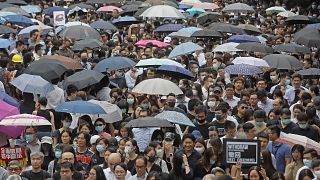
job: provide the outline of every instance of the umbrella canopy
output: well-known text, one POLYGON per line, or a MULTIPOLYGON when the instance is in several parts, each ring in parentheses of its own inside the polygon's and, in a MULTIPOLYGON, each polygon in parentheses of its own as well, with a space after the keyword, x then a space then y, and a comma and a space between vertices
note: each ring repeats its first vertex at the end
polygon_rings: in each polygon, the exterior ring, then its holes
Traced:
POLYGON ((197 31, 202 30, 201 28, 193 27, 186 27, 181 29, 177 32, 182 32, 191 33, 191 34, 197 31))
POLYGON ((280 6, 272 6, 274 7, 267 8, 266 11, 267 14, 270 15, 275 13, 286 12, 286 9, 280 6))
POLYGON ((194 32, 191 36, 191 37, 202 38, 213 38, 211 37, 221 38, 223 37, 222 34, 217 31, 212 30, 208 29, 204 29, 206 30, 201 30, 194 32))
POLYGON ((23 92, 33 93, 37 94, 41 94, 44 95, 54 90, 54 88, 52 84, 45 80, 41 77, 36 75, 23 74, 19 76, 11 81, 10 83, 17 88, 23 92))
POLYGON ((60 112, 72 113, 89 114, 106 114, 105 110, 99 105, 90 102, 84 101, 67 101, 69 102, 64 102, 59 105, 55 108, 55 111, 60 112))
POLYGON ((310 69, 305 69, 295 72, 295 74, 299 74, 303 76, 303 78, 310 79, 318 79, 320 76, 320 69, 318 68, 308 68, 310 69))
MULTIPOLYGON (((1 100, 0 101, 0 120, 8 116, 19 114, 19 109, 17 107, 13 106, 10 105, 1 100)), ((19 137, 24 130, 24 128, 22 127, 12 127, 0 126, 0 132, 1 132, 10 136, 14 138, 15 138, 19 137)))
POLYGON ((195 127, 195 126, 191 120, 185 115, 182 113, 174 111, 164 111, 155 116, 155 118, 158 118, 165 119, 174 124, 178 124, 188 126, 195 127))
POLYGON ((18 32, 14 29, 4 25, 0 25, 0 34, 7 34, 12 33, 16 33, 18 32))
POLYGON ((10 15, 17 15, 17 14, 13 12, 1 11, 0 12, 0 16, 2 17, 10 15))
POLYGON ((291 134, 281 133, 281 135, 279 139, 276 141, 278 142, 290 145, 292 148, 295 144, 299 144, 305 147, 305 148, 314 149, 319 153, 320 153, 320 144, 309 138, 305 136, 295 134, 291 134))
POLYGON ((260 43, 254 42, 249 42, 245 43, 242 43, 235 47, 238 49, 240 49, 246 51, 257 52, 272 53, 273 51, 273 49, 271 47, 264 45, 260 43))
POLYGON ((113 20, 112 23, 116 24, 117 25, 127 25, 137 23, 140 21, 138 20, 134 17, 130 16, 124 16, 126 17, 121 17, 113 20))
POLYGON ((249 24, 240 24, 237 26, 244 30, 249 34, 261 34, 260 28, 259 30, 256 26, 249 24))
POLYGON ((103 43, 97 39, 83 39, 85 40, 80 40, 75 42, 73 48, 73 50, 82 50, 86 48, 90 48, 91 49, 95 48, 100 47, 103 43))
POLYGON ((194 32, 173 32, 168 35, 169 37, 184 38, 190 38, 193 33, 194 32))
POLYGON ((174 32, 178 31, 183 28, 183 25, 181 24, 165 24, 163 25, 162 25, 158 27, 153 31, 156 32, 161 32, 159 33, 164 32, 174 32))
MULTIPOLYGON (((21 30, 18 34, 19 35, 24 38, 29 38, 30 34, 30 32, 34 30, 38 30, 40 26, 38 25, 32 25, 34 26, 30 26, 25 28, 21 30)), ((51 26, 47 26, 45 25, 40 27, 43 29, 42 35, 44 35, 48 33, 52 28, 51 26)))
POLYGON ((264 57, 262 58, 269 64, 270 68, 285 69, 293 69, 291 70, 302 69, 303 67, 299 60, 292 56, 281 54, 271 54, 264 57))
POLYGON ((5 12, 13 12, 19 15, 30 17, 31 17, 30 14, 21 8, 19 7, 7 7, 5 8, 4 8, 0 11, 5 12))
POLYGON ((220 45, 213 49, 213 52, 233 52, 242 51, 242 50, 235 48, 240 44, 238 43, 230 42, 228 43, 227 43, 220 45))
POLYGON ((21 10, 22 9, 28 13, 33 14, 31 13, 36 13, 41 12, 42 9, 37 5, 27 5, 25 6, 21 6, 21 10))
POLYGON ((185 17, 180 11, 175 8, 171 6, 165 5, 156 5, 158 6, 153 6, 144 11, 140 16, 144 17, 148 17, 150 18, 154 17, 169 18, 185 18, 185 17))
POLYGON ((240 43, 251 42, 255 42, 260 43, 260 41, 257 37, 248 35, 234 35, 230 37, 230 39, 229 37, 227 41, 230 42, 240 43))
POLYGON ((296 43, 304 45, 308 47, 319 47, 320 45, 320 32, 316 29, 308 28, 304 28, 294 34, 294 40, 296 43))
POLYGON ((112 12, 113 10, 117 10, 119 12, 124 11, 120 8, 115 6, 102 6, 104 7, 100 7, 97 11, 98 12, 112 12))
POLYGON ((55 79, 60 78, 61 75, 67 70, 62 63, 56 61, 44 60, 46 59, 39 61, 35 61, 31 63, 25 71, 25 73, 34 75, 38 75, 42 77, 44 79, 50 82, 51 80, 55 79))
POLYGON ((22 0, 6 0, 6 3, 18 5, 27 5, 28 3, 22 0))
POLYGON ((4 92, 0 91, 0 99, 7 103, 7 104, 17 107, 19 107, 19 104, 16 99, 15 99, 9 95, 4 92))
POLYGON ((171 52, 168 57, 171 58, 173 58, 178 56, 192 53, 198 50, 202 50, 204 48, 202 47, 197 44, 190 42, 185 42, 187 43, 183 43, 175 47, 171 52))
POLYGON ((202 14, 206 12, 204 9, 192 8, 191 9, 187 9, 186 12, 187 12, 192 16, 198 15, 202 14))
POLYGON ((227 33, 240 34, 245 34, 244 30, 239 27, 236 26, 231 24, 221 23, 214 23, 210 24, 208 28, 214 30, 218 31, 219 32, 227 33))
POLYGON ((153 58, 149 59, 141 60, 134 66, 137 67, 142 67, 155 66, 168 65, 172 65, 176 66, 183 67, 181 64, 175 61, 168 59, 162 59, 153 58))
POLYGON ((119 3, 123 1, 124 0, 87 0, 86 3, 89 4, 104 4, 119 3))
POLYGON ((11 4, 4 2, 0 2, 0 9, 2 9, 8 7, 20 7, 17 5, 11 4))
POLYGON ((89 100, 88 102, 98 105, 104 109, 104 111, 108 114, 102 114, 97 117, 102 118, 108 123, 112 123, 117 122, 122 120, 122 112, 120 108, 117 105, 109 103, 110 102, 105 101, 89 100))
POLYGON ((108 72, 122 69, 131 67, 137 64, 132 60, 126 57, 116 56, 112 56, 112 57, 105 59, 101 61, 95 66, 94 70, 100 72, 108 72))
POLYGON ((315 29, 320 30, 320 23, 317 23, 313 24, 309 24, 305 27, 307 28, 311 28, 315 29))
POLYGON ((269 64, 264 60, 259 58, 251 57, 236 57, 232 62, 235 64, 245 64, 258 67, 269 67, 269 64))
POLYGON ((99 39, 100 37, 100 35, 98 31, 97 31, 93 28, 89 26, 89 27, 82 25, 78 25, 74 26, 68 27, 67 28, 63 30, 60 34, 63 38, 73 38, 77 40, 88 39, 99 39))
POLYGON ((168 76, 178 79, 191 79, 193 77, 192 73, 188 70, 184 68, 178 66, 168 65, 162 65, 156 70, 159 72, 168 76))
POLYGON ((9 116, 5 118, 0 121, 0 125, 5 126, 47 126, 45 125, 51 126, 51 124, 48 120, 43 117, 29 114, 17 114, 19 115, 15 115, 9 116))
POLYGON ((99 20, 100 21, 96 21, 90 24, 91 27, 95 29, 111 30, 115 31, 119 29, 118 28, 114 26, 111 22, 107 21, 99 20))
POLYGON ((201 3, 196 4, 192 7, 195 8, 207 10, 213 10, 219 8, 219 7, 218 5, 214 3, 203 2, 201 3))
POLYGON ((224 12, 231 13, 250 13, 255 12, 253 8, 250 6, 246 4, 242 3, 233 3, 235 4, 231 4, 226 6, 225 7, 222 11, 224 12))
POLYGON ((310 53, 310 49, 307 47, 296 44, 279 44, 281 45, 276 45, 274 46, 274 50, 277 52, 283 52, 296 53, 300 53, 304 54, 306 53, 310 53))
POLYGON ((4 48, 8 49, 10 47, 8 46, 14 45, 14 42, 13 42, 8 39, 4 39, 0 38, 0 48, 4 48))
POLYGON ((201 14, 197 17, 196 21, 197 19, 197 23, 203 24, 209 22, 217 21, 221 15, 222 14, 219 14, 215 12, 207 12, 202 14, 201 14))
POLYGON ((9 15, 3 18, 8 22, 12 22, 11 23, 23 26, 29 26, 33 24, 33 22, 28 18, 24 16, 20 15, 9 15))
POLYGON ((79 7, 83 9, 89 9, 94 10, 95 8, 91 5, 83 3, 79 3, 77 4, 73 4, 69 6, 69 9, 73 9, 77 7, 79 7))
POLYGON ((68 57, 57 55, 47 55, 43 56, 39 59, 41 60, 54 61, 62 64, 66 69, 70 69, 74 70, 83 69, 82 65, 77 60, 73 59, 72 59, 68 57))
POLYGON ((173 125, 168 121, 167 120, 153 117, 144 117, 146 118, 141 118, 132 120, 128 122, 125 126, 125 127, 130 128, 135 128, 152 127, 174 127, 174 125, 173 125))
POLYGON ((155 95, 167 95, 171 93, 176 94, 174 95, 182 94, 184 94, 183 93, 179 87, 174 83, 168 80, 163 79, 159 78, 155 78, 151 79, 148 79, 143 81, 138 84, 133 88, 132 92, 144 94, 155 95))
POLYGON ((159 48, 168 46, 171 44, 166 43, 156 40, 142 40, 138 41, 136 44, 135 42, 135 46, 146 46, 148 44, 152 44, 154 46, 161 47, 159 48))
POLYGON ((65 87, 66 87, 71 84, 75 86, 79 89, 82 89, 94 84, 98 83, 104 76, 102 73, 92 70, 83 70, 81 71, 76 73, 70 76, 66 79, 65 87))
POLYGON ((198 4, 199 4, 202 2, 198 0, 183 0, 179 3, 183 5, 192 6, 198 4))
POLYGON ((232 75, 254 75, 262 73, 261 69, 255 66, 250 65, 246 64, 236 64, 234 65, 230 65, 225 68, 225 72, 232 75))
POLYGON ((308 16, 300 15, 295 15, 297 16, 291 16, 289 17, 284 21, 292 24, 306 24, 310 23, 310 18, 308 16))
POLYGON ((284 12, 280 12, 276 15, 278 16, 285 17, 287 18, 293 16, 294 16, 298 15, 290 11, 286 11, 284 12))
POLYGON ((70 21, 72 22, 68 22, 63 26, 66 27, 77 26, 78 25, 90 27, 91 26, 87 24, 79 21, 70 21))
POLYGON ((42 12, 44 13, 42 14, 53 16, 53 12, 56 11, 64 11, 66 15, 67 13, 68 15, 69 9, 67 9, 63 7, 57 6, 52 6, 54 7, 50 7, 42 12))

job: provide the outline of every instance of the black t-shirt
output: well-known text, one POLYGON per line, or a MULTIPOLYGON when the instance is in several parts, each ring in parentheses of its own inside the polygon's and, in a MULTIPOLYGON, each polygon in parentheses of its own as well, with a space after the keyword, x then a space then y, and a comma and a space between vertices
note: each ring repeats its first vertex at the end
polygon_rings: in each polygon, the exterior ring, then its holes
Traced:
POLYGON ((225 121, 224 123, 220 123, 216 120, 217 121, 212 121, 214 122, 210 123, 211 125, 216 127, 218 131, 218 135, 220 139, 222 137, 225 136, 225 128, 224 130, 225 121))
POLYGON ((21 177, 24 177, 28 179, 29 180, 39 180, 37 179, 41 180, 39 179, 44 180, 52 177, 51 176, 51 175, 47 172, 43 170, 41 172, 35 173, 31 171, 33 170, 28 170, 30 171, 26 171, 22 172, 21 177))
POLYGON ((210 124, 206 122, 205 124, 200 125, 197 123, 195 123, 195 126, 197 127, 189 127, 189 133, 192 133, 192 131, 196 130, 200 131, 201 134, 204 139, 208 139, 209 137, 208 133, 209 133, 208 127, 209 128, 211 125, 210 124))

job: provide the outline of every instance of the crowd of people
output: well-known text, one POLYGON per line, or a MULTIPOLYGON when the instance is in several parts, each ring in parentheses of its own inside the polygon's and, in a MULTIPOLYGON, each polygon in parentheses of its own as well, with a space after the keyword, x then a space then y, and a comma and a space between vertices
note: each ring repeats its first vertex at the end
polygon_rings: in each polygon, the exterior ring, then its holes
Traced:
MULTIPOLYGON (((53 16, 39 12, 30 14, 36 21, 55 28, 46 31, 43 27, 31 31, 26 38, 17 34, 25 27, 10 21, 3 22, 5 26, 15 29, 16 33, 3 34, 1 38, 8 39, 11 43, 10 47, 0 49, 0 89, 19 102, 18 108, 21 114, 30 114, 45 117, 53 126, 27 126, 19 138, 14 139, 5 134, 0 137, 8 139, 1 147, 26 146, 26 163, 13 159, 0 169, 0 180, 28 179, 33 180, 54 179, 69 180, 73 179, 100 180, 220 180, 224 179, 275 180, 305 180, 320 179, 320 161, 318 153, 320 149, 301 144, 291 144, 279 141, 284 134, 293 134, 300 135, 319 143, 320 139, 320 96, 318 76, 306 77, 291 69, 261 68, 263 73, 249 76, 241 75, 231 75, 225 71, 235 58, 251 56, 262 58, 270 53, 240 51, 234 52, 212 52, 219 45, 225 43, 231 34, 222 32, 222 38, 193 38, 169 37, 167 33, 154 32, 156 28, 164 24, 180 24, 185 27, 193 27, 208 29, 212 23, 243 24, 251 24, 259 29, 266 45, 273 47, 277 45, 295 43, 293 35, 306 25, 285 22, 286 17, 266 12, 267 7, 278 6, 296 14, 305 15, 317 23, 319 15, 320 5, 318 1, 250 0, 240 1, 253 7, 255 12, 230 14, 221 11, 226 5, 238 2, 233 0, 213 0, 218 7, 214 9, 216 17, 201 23, 197 21, 198 14, 189 15, 184 19, 159 18, 149 19, 137 17, 137 22, 116 24, 118 30, 99 30, 101 47, 86 47, 81 50, 73 50, 76 39, 63 37, 53 23, 53 16), (74 84, 69 84, 66 88, 64 81, 78 70, 68 69, 61 77, 50 79, 54 89, 46 94, 40 94, 22 92, 10 83, 16 78, 27 72, 28 68, 33 62, 42 61, 43 56, 66 56, 79 62, 84 70, 93 70, 100 61, 110 57, 127 57, 136 62, 151 58, 167 59, 171 51, 180 44, 191 40, 204 49, 172 58, 193 75, 189 79, 178 78, 167 73, 161 73, 156 66, 142 67, 132 67, 106 72, 100 82, 80 89, 74 84), (239 162, 235 164, 226 164, 223 160, 223 139, 238 139, 259 140, 261 163, 252 166, 239 162), (107 102, 118 106, 122 113, 122 119, 116 122, 89 114, 76 115, 72 113, 54 111, 61 103, 69 101, 87 101, 92 99, 107 102), (193 122, 194 126, 179 125, 180 133, 175 127, 157 127, 129 128, 125 125, 133 119, 152 117, 164 111, 174 111, 184 114, 193 122), (149 95, 132 92, 133 88, 143 80, 158 78, 169 80, 177 85, 184 94, 149 95), (151 43, 144 46, 134 45, 140 40, 156 40, 167 43, 168 46, 158 47, 151 43)), ((101 20, 112 22, 128 15, 115 9, 108 13, 100 13, 96 11, 99 7, 111 5, 107 3, 86 4, 94 9, 67 15, 67 22, 79 21, 86 25, 101 20)), ((303 64, 303 69, 319 68, 319 48, 309 47, 311 53, 273 52, 277 54, 287 54, 296 58, 303 64)), ((67 7, 76 4, 85 4, 81 0, 67 1, 46 1, 30 0, 29 5, 38 5, 43 11, 54 6, 67 7)), ((111 4, 119 7, 130 3, 119 1, 111 4)), ((141 5, 142 2, 130 2, 141 5)))

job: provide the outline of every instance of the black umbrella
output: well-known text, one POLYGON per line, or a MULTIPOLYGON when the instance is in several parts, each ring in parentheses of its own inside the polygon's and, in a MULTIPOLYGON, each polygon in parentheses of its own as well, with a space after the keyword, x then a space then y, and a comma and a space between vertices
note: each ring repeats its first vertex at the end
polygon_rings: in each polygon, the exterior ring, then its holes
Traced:
POLYGON ((109 4, 122 2, 124 0, 87 0, 86 3, 89 4, 109 4))
POLYGON ((90 48, 91 49, 95 48, 100 47, 103 43, 96 39, 87 39, 83 40, 77 41, 74 43, 73 50, 82 50, 86 48, 90 48))
POLYGON ((3 2, 0 2, 0 9, 1 9, 9 7, 20 7, 16 5, 3 2))
POLYGON ((99 81, 105 76, 101 73, 96 71, 90 70, 83 70, 81 71, 76 73, 70 76, 66 79, 65 86, 66 87, 71 84, 75 86, 79 89, 82 89, 94 84, 101 82, 99 81))
POLYGON ((124 10, 119 13, 123 16, 127 16, 126 15, 132 16, 140 9, 139 5, 133 4, 131 5, 123 5, 127 8, 123 9, 124 8, 120 7, 124 10))
POLYGON ((301 15, 296 15, 298 16, 293 16, 289 17, 284 21, 291 24, 307 24, 311 23, 311 19, 307 16, 301 15))
POLYGON ((0 26, 0 34, 7 34, 12 33, 16 33, 18 32, 14 29, 7 26, 1 25, 0 26))
POLYGON ((118 30, 116 26, 114 26, 111 22, 102 20, 98 20, 100 21, 96 21, 90 24, 91 27, 95 29, 111 30, 115 30, 114 31, 118 30))
POLYGON ((319 79, 320 77, 320 69, 318 68, 311 68, 302 70, 296 72, 295 74, 299 74, 303 76, 304 78, 309 79, 319 79))
POLYGON ((239 27, 249 34, 261 34, 261 32, 256 26, 249 24, 239 24, 238 27, 239 27))
POLYGON ((243 51, 257 52, 272 53, 273 51, 273 49, 271 47, 264 45, 260 43, 254 42, 247 42, 245 43, 241 43, 237 46, 235 47, 238 49, 245 50, 243 51))
POLYGON ((31 63, 25 71, 25 73, 34 75, 38 75, 50 82, 51 80, 55 79, 60 78, 61 75, 67 70, 63 64, 57 61, 55 61, 43 59, 44 60, 35 61, 31 63))
POLYGON ((197 23, 204 24, 204 23, 217 21, 221 15, 217 13, 213 12, 208 12, 201 14, 197 17, 196 21, 197 19, 197 23))
POLYGON ((85 8, 83 9, 89 9, 93 10, 96 9, 92 6, 88 4, 82 3, 77 3, 79 4, 74 4, 69 6, 69 7, 67 8, 72 9, 76 7, 80 7, 81 9, 85 8))
POLYGON ((149 8, 150 7, 144 7, 140 9, 134 14, 135 17, 139 17, 143 12, 149 8))
POLYGON ((175 126, 168 121, 169 120, 159 118, 151 117, 147 117, 143 118, 135 119, 129 121, 125 126, 125 127, 130 128, 135 128, 152 127, 173 127, 175 126))
POLYGON ((292 56, 288 55, 280 54, 271 54, 264 57, 262 58, 269 64, 270 68, 285 69, 290 70, 294 70, 301 69, 303 68, 303 66, 300 61, 296 58, 292 56))
POLYGON ((304 28, 294 34, 294 40, 296 43, 304 45, 308 47, 319 47, 320 45, 320 34, 319 30, 310 28, 304 28))
POLYGON ((296 44, 282 44, 274 46, 274 50, 278 52, 282 52, 297 53, 302 53, 302 54, 306 53, 310 53, 310 49, 307 47, 296 44))
POLYGON ((13 4, 18 5, 27 5, 29 4, 22 0, 7 0, 5 3, 13 4))
POLYGON ((210 38, 214 37, 219 38, 223 37, 222 34, 216 31, 207 29, 205 30, 201 30, 194 32, 191 36, 191 37, 202 38, 210 38))
POLYGON ((221 23, 213 23, 211 24, 210 24, 208 28, 219 32, 228 33, 241 34, 245 34, 244 30, 236 26, 231 24, 221 23))
POLYGON ((98 31, 91 27, 81 25, 77 25, 75 26, 71 26, 66 28, 60 32, 60 35, 64 38, 73 38, 77 40, 88 39, 99 39, 100 37, 100 35, 98 31))
POLYGON ((128 58, 120 56, 112 56, 112 57, 105 59, 101 61, 95 66, 94 70, 100 72, 108 72, 122 69, 132 67, 137 64, 136 63, 136 62, 128 58))

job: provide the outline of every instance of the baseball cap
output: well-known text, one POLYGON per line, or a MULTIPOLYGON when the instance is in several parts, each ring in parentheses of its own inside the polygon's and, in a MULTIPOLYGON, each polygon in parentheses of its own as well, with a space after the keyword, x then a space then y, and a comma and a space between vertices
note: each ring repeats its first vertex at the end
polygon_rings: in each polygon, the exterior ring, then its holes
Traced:
POLYGON ((191 134, 197 139, 202 137, 202 134, 199 132, 201 131, 195 130, 194 131, 193 130, 191 134))
POLYGON ((52 138, 48 136, 45 136, 41 138, 41 144, 45 143, 50 144, 54 143, 53 142, 53 139, 52 138))
POLYGON ((168 37, 168 36, 164 38, 164 43, 170 43, 171 41, 171 37, 168 37))
POLYGON ((167 141, 173 141, 174 139, 174 133, 170 132, 167 132, 165 135, 165 136, 164 140, 167 141))
POLYGON ((23 62, 22 57, 22 56, 16 54, 16 56, 15 54, 12 58, 12 62, 17 63, 22 63, 23 62))
POLYGON ((97 139, 101 138, 100 137, 99 135, 93 135, 90 139, 90 143, 91 145, 96 143, 97 139))

